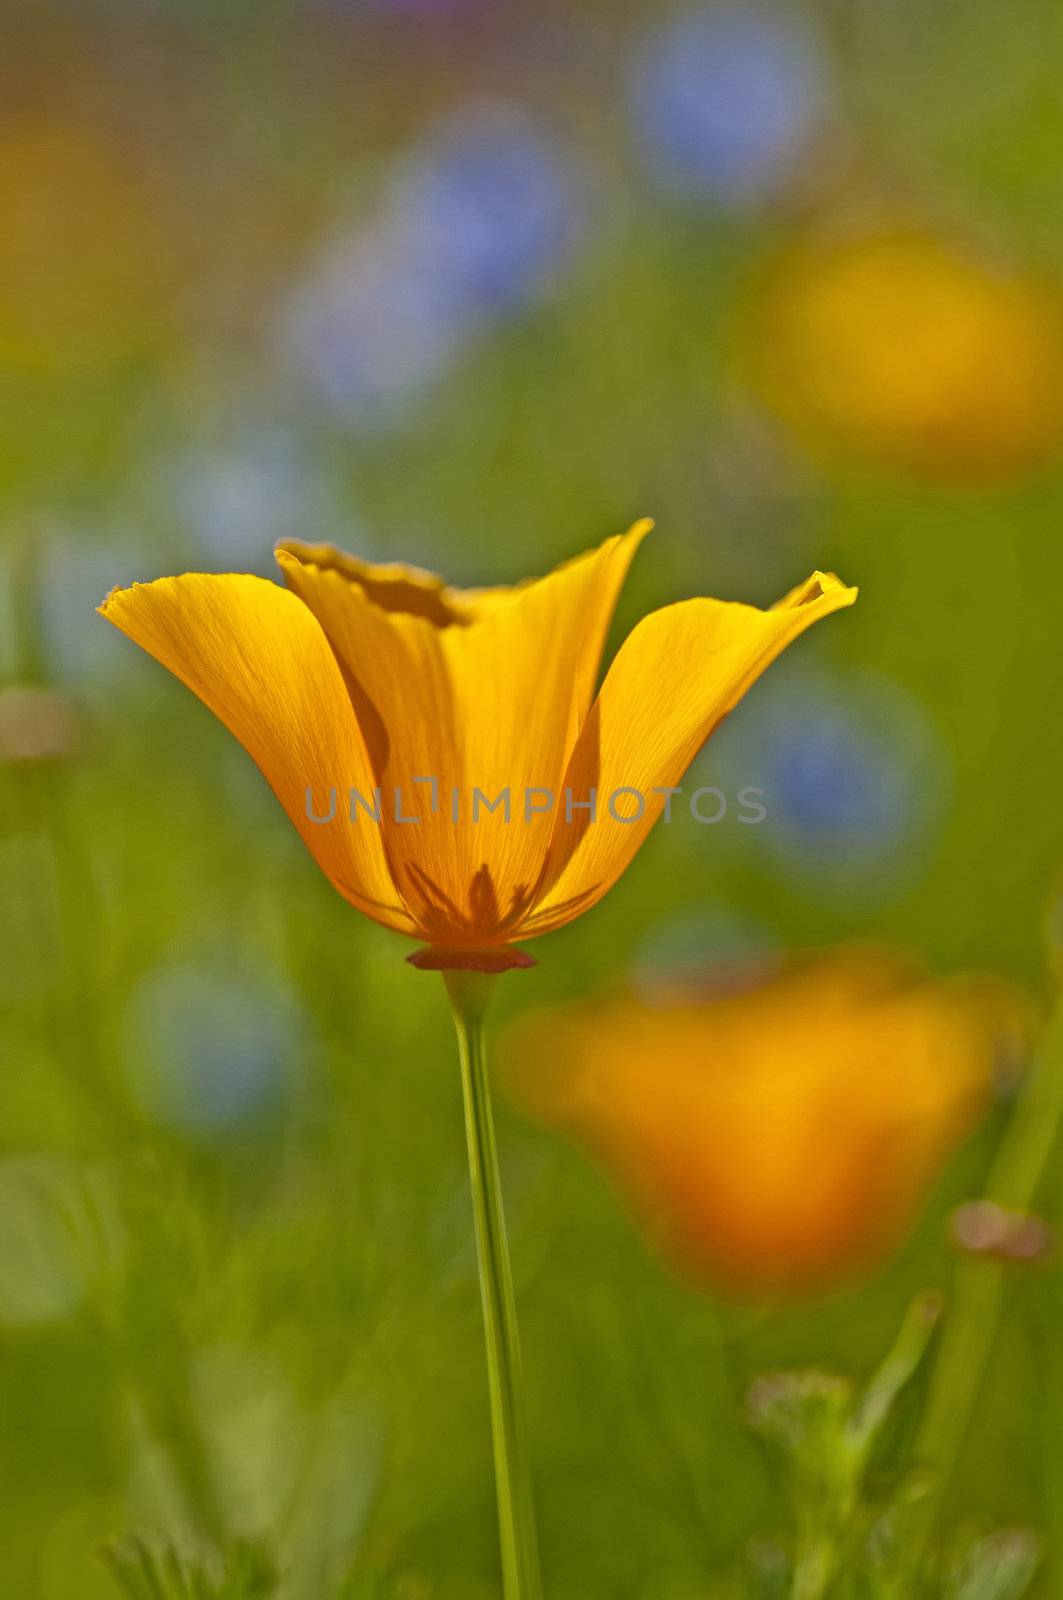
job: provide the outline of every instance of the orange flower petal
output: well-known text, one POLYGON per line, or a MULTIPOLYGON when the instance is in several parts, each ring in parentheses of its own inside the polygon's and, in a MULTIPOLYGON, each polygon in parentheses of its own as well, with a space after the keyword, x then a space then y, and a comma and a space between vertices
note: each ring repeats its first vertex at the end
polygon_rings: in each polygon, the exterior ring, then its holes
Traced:
POLYGON ((277 554, 288 585, 315 614, 339 661, 366 741, 376 781, 385 789, 384 839, 395 880, 430 942, 450 948, 505 942, 542 883, 552 823, 547 813, 525 818, 526 790, 556 790, 590 705, 606 631, 633 554, 650 525, 643 523, 540 579, 511 589, 460 592, 410 568, 375 568, 334 552, 287 544, 277 554), (509 791, 509 821, 503 806, 491 812, 483 801, 472 819, 473 788, 492 801, 509 791))
MULTIPOLYGON (((814 622, 855 601, 858 590, 844 586, 833 574, 817 573, 769 610, 711 599, 694 599, 658 610, 640 622, 618 652, 573 751, 564 782, 574 802, 586 801, 596 791, 597 819, 577 810, 570 825, 563 802, 556 812, 552 850, 554 871, 551 887, 519 929, 519 938, 531 937, 562 925, 594 904, 619 878, 666 806, 666 796, 653 792, 675 787, 713 730, 777 656, 814 622), (621 788, 635 789, 645 800, 637 820, 617 820, 609 811, 609 797, 621 788)), ((637 800, 631 795, 616 802, 621 816, 637 817, 637 800)))
POLYGON ((366 817, 354 825, 347 820, 348 791, 352 786, 368 796, 373 785, 363 740, 331 648, 310 611, 279 585, 251 576, 193 574, 113 591, 99 612, 188 686, 236 736, 260 768, 315 859, 339 891, 363 912, 396 931, 411 932, 411 919, 400 903, 388 872, 379 828, 366 817), (336 820, 318 825, 308 818, 308 790, 315 815, 328 816, 331 789, 336 792, 336 820))

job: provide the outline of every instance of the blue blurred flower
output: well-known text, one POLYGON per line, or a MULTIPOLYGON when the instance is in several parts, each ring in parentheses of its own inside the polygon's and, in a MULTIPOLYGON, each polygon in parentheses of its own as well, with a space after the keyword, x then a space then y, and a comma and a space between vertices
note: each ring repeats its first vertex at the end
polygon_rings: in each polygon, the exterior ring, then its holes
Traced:
POLYGON ((768 818, 759 835, 795 875, 839 887, 850 885, 864 892, 877 879, 901 890, 923 863, 930 833, 940 817, 949 789, 947 755, 920 705, 891 680, 849 674, 844 686, 817 672, 790 674, 782 684, 766 683, 717 752, 736 779, 762 787, 768 818))
POLYGON ((569 259, 579 230, 579 191, 561 151, 522 112, 510 107, 480 108, 445 128, 435 144, 414 160, 397 189, 396 207, 408 249, 440 279, 456 308, 473 316, 500 315, 525 305, 548 287, 569 259))
POLYGON ((276 982, 262 984, 227 978, 204 966, 182 963, 157 967, 143 978, 130 1000, 125 1029, 128 1069, 144 1105, 163 1124, 185 1134, 216 1136, 261 1120, 282 1107, 294 1079, 295 1057, 303 1030, 296 1004, 276 982))
POLYGON ((444 373, 473 335, 496 320, 518 312, 545 293, 571 258, 580 230, 579 190, 560 151, 518 108, 480 107, 451 122, 396 175, 384 213, 368 232, 345 224, 336 231, 297 288, 287 312, 286 343, 304 380, 334 414, 353 425, 386 423, 416 400, 444 373))
POLYGON ((353 426, 390 421, 438 377, 460 347, 469 328, 455 313, 446 285, 435 280, 426 265, 409 256, 388 227, 369 237, 348 229, 334 237, 299 288, 288 312, 287 344, 302 378, 334 417, 353 426))
POLYGON ((235 426, 207 444, 195 443, 175 449, 149 475, 148 491, 163 494, 177 521, 183 542, 197 535, 209 558, 226 569, 261 571, 273 576, 272 545, 283 537, 303 537, 317 542, 350 536, 351 515, 339 505, 323 464, 305 439, 282 423, 249 415, 239 418, 235 426))
POLYGON ((725 202, 741 202, 759 197, 789 173, 819 121, 826 102, 826 69, 818 41, 797 20, 746 5, 725 5, 679 14, 648 40, 637 61, 633 95, 633 114, 652 169, 661 182, 678 193, 725 202))

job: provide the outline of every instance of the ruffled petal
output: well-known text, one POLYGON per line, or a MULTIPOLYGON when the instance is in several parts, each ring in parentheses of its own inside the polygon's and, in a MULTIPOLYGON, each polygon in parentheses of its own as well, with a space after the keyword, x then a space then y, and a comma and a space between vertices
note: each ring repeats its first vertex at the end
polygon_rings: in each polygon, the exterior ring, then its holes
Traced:
POLYGON ((341 666, 377 781, 385 792, 384 841, 394 879, 427 939, 450 948, 506 942, 542 886, 553 822, 547 809, 526 812, 528 790, 555 793, 591 704, 604 640, 630 560, 650 524, 643 523, 540 579, 510 589, 459 591, 413 569, 377 568, 334 553, 286 543, 277 553, 287 584, 316 616, 341 666), (473 809, 473 790, 484 796, 473 809))

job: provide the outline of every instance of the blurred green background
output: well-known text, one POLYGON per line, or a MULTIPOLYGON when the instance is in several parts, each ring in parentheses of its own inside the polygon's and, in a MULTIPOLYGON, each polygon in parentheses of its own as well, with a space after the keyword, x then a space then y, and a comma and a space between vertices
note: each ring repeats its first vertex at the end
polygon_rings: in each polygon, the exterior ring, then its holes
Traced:
MULTIPOLYGON (((331 539, 372 558, 410 560, 476 586, 535 574, 649 513, 659 520, 623 597, 615 639, 647 609, 698 592, 768 604, 819 565, 862 587, 861 601, 779 662, 698 763, 708 782, 765 789, 767 824, 662 827, 600 908, 536 948, 541 967, 505 980, 498 1015, 681 962, 872 935, 916 950, 937 968, 988 968, 1043 992, 1042 922, 1059 874, 1062 538, 1063 13, 1053 0, 997 8, 972 0, 834 0, 788 5, 504 4, 494 0, 89 0, 6 4, 0 102, 0 588, 0 1593, 15 1600, 115 1600, 98 1547, 128 1530, 266 1537, 280 1555, 291 1600, 475 1600, 498 1593, 486 1393, 456 1065, 442 987, 328 889, 244 754, 193 698, 93 613, 110 586, 187 570, 269 571, 275 538, 331 539)), ((885 1351, 913 1291, 951 1279, 946 1212, 979 1190, 1004 1114, 992 1117, 944 1176, 914 1239, 871 1284, 773 1315, 691 1293, 646 1251, 604 1178, 567 1146, 502 1108, 502 1155, 522 1320, 544 1563, 551 1600, 707 1597, 753 1535, 787 1530, 788 1506, 742 1416, 744 1389, 764 1369, 815 1362, 863 1375, 885 1351)), ((957 1523, 1036 1526, 1049 1543, 1040 1594, 1063 1593, 1063 1297, 1057 1271, 1018 1275, 950 1512, 957 1523)))

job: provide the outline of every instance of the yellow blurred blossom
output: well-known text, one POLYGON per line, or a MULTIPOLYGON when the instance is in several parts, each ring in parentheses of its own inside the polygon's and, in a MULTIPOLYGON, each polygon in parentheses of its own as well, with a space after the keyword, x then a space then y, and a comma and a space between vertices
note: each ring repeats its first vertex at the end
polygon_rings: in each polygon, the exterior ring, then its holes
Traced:
POLYGON ((755 390, 815 451, 853 456, 928 477, 977 484, 1024 475, 1050 462, 1063 447, 1063 316, 1058 296, 1033 276, 920 230, 887 228, 839 236, 809 235, 790 245, 773 264, 756 291, 744 327, 743 364, 755 390))
POLYGON ((45 377, 76 374, 156 349, 166 329, 173 278, 145 174, 139 170, 134 152, 95 123, 75 117, 23 110, 6 112, 0 120, 0 225, 4 239, 0 264, 0 359, 6 371, 45 377))

